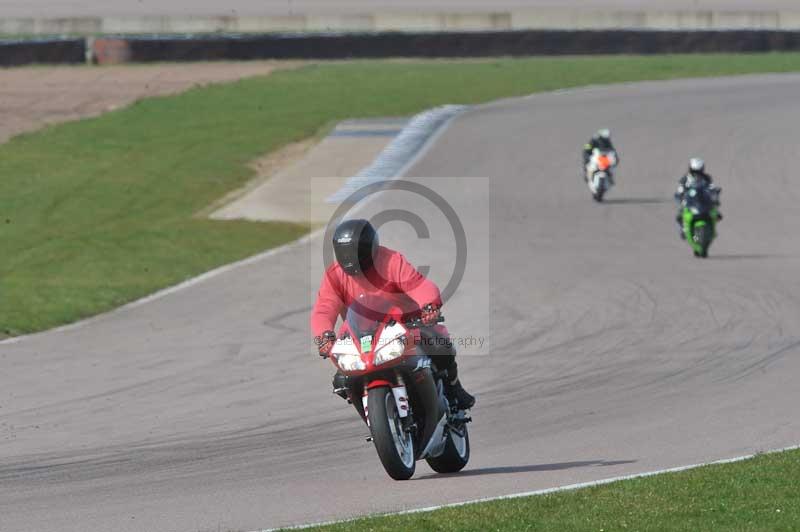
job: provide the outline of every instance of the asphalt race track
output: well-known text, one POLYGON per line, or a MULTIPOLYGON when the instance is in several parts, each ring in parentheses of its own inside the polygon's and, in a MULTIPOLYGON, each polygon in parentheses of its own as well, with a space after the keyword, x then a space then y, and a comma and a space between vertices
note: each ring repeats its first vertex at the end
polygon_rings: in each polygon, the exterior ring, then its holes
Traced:
MULTIPOLYGON (((469 248, 474 261, 490 259, 491 277, 467 278, 445 310, 452 333, 490 332, 491 355, 461 357, 463 381, 480 397, 471 427, 473 459, 461 476, 437 477, 422 462, 413 481, 398 483, 387 478, 353 411, 329 392, 330 365, 313 354, 307 332, 308 310, 313 293, 305 264, 318 255, 319 237, 144 305, 114 313, 74 330, 44 334, 0 346, 0 530, 82 532, 249 530, 485 497, 712 460, 800 443, 800 329, 800 186, 795 173, 800 119, 800 75, 783 75, 633 84, 539 95, 482 106, 460 116, 408 175, 490 177, 490 197, 471 187, 454 188, 447 198, 457 211, 471 210, 466 231, 491 230, 492 245, 469 248), (690 155, 702 154, 723 190, 720 235, 707 260, 696 260, 675 229, 672 190, 690 155), (594 204, 578 173, 579 148, 594 128, 611 127, 622 156, 616 186, 603 205, 594 204), (481 295, 491 293, 491 325, 485 324, 481 295)), ((383 241, 427 263, 438 281, 446 252, 419 255, 416 235, 395 227, 383 241)), ((389 203, 377 196, 372 209, 389 203)))

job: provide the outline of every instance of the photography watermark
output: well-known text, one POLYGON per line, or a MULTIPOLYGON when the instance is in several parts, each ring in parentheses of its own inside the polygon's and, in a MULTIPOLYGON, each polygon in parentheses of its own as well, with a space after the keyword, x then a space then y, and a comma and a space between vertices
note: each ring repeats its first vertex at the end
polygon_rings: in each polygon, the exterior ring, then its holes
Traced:
POLYGON ((483 349, 487 339, 486 337, 469 335, 465 336, 459 335, 451 335, 447 338, 438 336, 426 337, 421 337, 417 343, 424 349, 429 349, 435 352, 437 348, 446 348, 450 344, 456 347, 457 350, 474 348, 483 349))
MULTIPOLYGON (((352 188, 341 203, 328 206, 312 205, 310 211, 317 214, 309 221, 325 225, 323 237, 310 252, 310 282, 315 288, 314 312, 331 313, 331 305, 318 305, 318 298, 336 302, 333 306, 343 319, 359 319, 373 323, 380 322, 390 311, 405 320, 419 317, 421 307, 427 304, 440 304, 447 323, 440 325, 444 337, 456 347, 460 355, 488 354, 491 335, 490 294, 490 192, 488 178, 463 178, 392 179, 352 188), (380 245, 357 270, 355 275, 343 273, 341 265, 337 267, 337 251, 351 244, 357 252, 358 245, 348 239, 360 235, 347 235, 334 246, 337 230, 343 223, 357 220, 369 223, 377 234, 380 245)), ((342 179, 314 178, 312 182, 313 197, 332 197, 330 191, 336 190, 336 196, 342 197, 342 179)))
POLYGON ((398 342, 406 348, 414 346, 430 353, 436 353, 453 345, 457 350, 465 348, 474 348, 482 349, 487 341, 487 337, 470 335, 466 336, 455 335, 445 336, 430 336, 422 335, 414 338, 413 342, 408 336, 403 336, 399 338, 380 338, 377 343, 365 343, 362 337, 355 341, 350 334, 339 335, 338 343, 345 346, 357 346, 363 352, 377 351, 386 347, 392 342, 398 342))
MULTIPOLYGON (((442 302, 448 301, 458 288, 463 278, 467 261, 468 245, 464 227, 455 209, 439 194, 431 188, 417 182, 401 180, 391 180, 374 183, 358 188, 340 204, 327 224, 323 244, 323 262, 327 267, 335 261, 332 238, 336 229, 356 207, 362 204, 375 194, 381 192, 406 191, 430 202, 443 214, 450 227, 456 247, 455 266, 447 283, 441 291, 442 302)), ((388 208, 379 211, 367 219, 377 231, 390 222, 403 222, 413 228, 418 239, 431 239, 430 229, 420 214, 404 208, 388 208)), ((425 278, 430 272, 430 265, 421 265, 416 268, 425 278)), ((376 271, 380 281, 384 281, 381 271, 376 271)))

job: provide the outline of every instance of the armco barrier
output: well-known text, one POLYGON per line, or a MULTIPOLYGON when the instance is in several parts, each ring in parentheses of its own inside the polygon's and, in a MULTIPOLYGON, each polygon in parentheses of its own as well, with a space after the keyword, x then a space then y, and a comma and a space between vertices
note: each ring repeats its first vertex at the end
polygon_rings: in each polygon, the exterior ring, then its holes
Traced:
POLYGON ((87 44, 84 38, 78 39, 62 39, 19 41, 0 41, 0 67, 6 67, 33 64, 73 64, 84 63, 86 59, 87 44))
POLYGON ((276 59, 327 59, 405 57, 467 57, 580 54, 638 54, 716 52, 754 52, 800 50, 800 31, 733 30, 729 31, 573 30, 533 30, 523 31, 424 33, 399 32, 354 34, 287 34, 178 37, 126 37, 132 62, 276 59))
POLYGON ((717 52, 755 52, 800 50, 800 31, 746 30, 712 31, 593 30, 526 30, 518 31, 426 33, 395 32, 352 34, 285 34, 194 36, 115 37, 24 41, 0 41, 0 66, 12 66, 36 63, 71 64, 85 62, 88 48, 95 61, 100 63, 280 59, 326 59, 412 57, 429 58, 585 54, 639 54, 717 52))

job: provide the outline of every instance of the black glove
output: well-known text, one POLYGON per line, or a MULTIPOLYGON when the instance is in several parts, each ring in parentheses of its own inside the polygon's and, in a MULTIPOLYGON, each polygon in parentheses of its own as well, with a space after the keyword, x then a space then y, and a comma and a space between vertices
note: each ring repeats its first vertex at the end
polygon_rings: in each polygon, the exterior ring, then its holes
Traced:
POLYGON ((324 358, 328 357, 336 341, 336 334, 332 331, 329 330, 324 332, 321 336, 314 337, 314 342, 318 350, 319 355, 324 358))
POLYGON ((432 326, 437 324, 440 316, 441 316, 441 311, 440 307, 432 304, 428 304, 423 307, 421 313, 420 318, 422 322, 425 326, 432 326))

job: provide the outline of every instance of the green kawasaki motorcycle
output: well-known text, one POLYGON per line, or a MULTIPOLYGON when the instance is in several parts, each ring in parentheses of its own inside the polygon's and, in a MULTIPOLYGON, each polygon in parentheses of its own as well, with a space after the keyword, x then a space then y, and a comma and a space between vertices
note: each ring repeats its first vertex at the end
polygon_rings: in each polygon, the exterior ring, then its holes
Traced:
POLYGON ((718 209, 720 188, 703 186, 701 187, 690 187, 685 191, 682 203, 683 211, 682 219, 685 238, 693 250, 695 257, 704 258, 708 257, 708 250, 716 235, 716 224, 721 218, 718 209))

